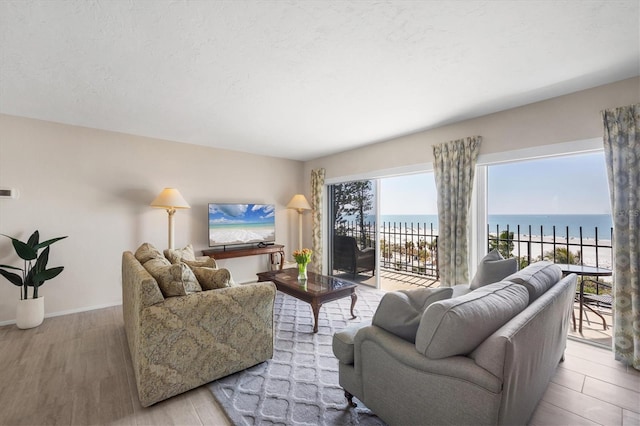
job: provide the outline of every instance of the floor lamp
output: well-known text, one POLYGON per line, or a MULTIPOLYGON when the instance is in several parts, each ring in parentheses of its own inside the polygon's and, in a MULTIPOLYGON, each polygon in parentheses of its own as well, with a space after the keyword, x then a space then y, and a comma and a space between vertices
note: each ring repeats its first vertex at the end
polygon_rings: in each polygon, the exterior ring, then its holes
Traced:
POLYGON ((176 209, 189 209, 190 205, 186 202, 178 190, 174 188, 165 188, 152 202, 150 205, 157 208, 165 208, 168 214, 168 249, 174 249, 174 216, 176 209))
POLYGON ((302 216, 305 210, 311 210, 311 207, 307 200, 303 194, 295 194, 286 207, 289 209, 293 209, 297 211, 299 215, 298 227, 299 237, 299 241, 298 250, 302 250, 302 216))

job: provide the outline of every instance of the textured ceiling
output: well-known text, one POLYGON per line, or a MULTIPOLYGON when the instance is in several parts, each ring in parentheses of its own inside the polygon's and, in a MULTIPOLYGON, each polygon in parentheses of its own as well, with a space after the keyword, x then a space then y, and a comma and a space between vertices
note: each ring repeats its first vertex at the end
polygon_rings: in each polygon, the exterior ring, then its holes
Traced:
POLYGON ((448 1, 155 1, 127 0, 60 1, 0 0, 0 109, 2 113, 216 147, 301 160, 310 159, 429 128, 640 75, 640 1, 545 0, 493 1, 470 0, 448 1))

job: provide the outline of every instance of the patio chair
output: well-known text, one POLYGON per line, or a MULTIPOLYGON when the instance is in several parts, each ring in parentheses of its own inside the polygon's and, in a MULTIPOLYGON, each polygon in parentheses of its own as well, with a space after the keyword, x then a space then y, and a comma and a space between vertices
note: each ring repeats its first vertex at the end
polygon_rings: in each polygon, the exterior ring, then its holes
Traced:
MULTIPOLYGON (((596 289, 596 293, 583 292, 583 306, 602 319, 603 329, 607 331, 607 324, 605 318, 599 310, 604 308, 605 309, 612 310, 613 299, 611 292, 611 285, 603 282, 587 278, 585 278, 584 283, 588 282, 594 284, 596 289), (609 289, 608 293, 601 294, 602 289, 609 289)), ((585 316, 588 323, 590 323, 588 317, 585 311, 585 316)))
POLYGON ((374 248, 367 248, 363 250, 359 249, 355 238, 348 236, 334 236, 333 269, 344 271, 351 273, 354 277, 361 272, 372 271, 372 277, 375 273, 375 265, 376 261, 374 248))

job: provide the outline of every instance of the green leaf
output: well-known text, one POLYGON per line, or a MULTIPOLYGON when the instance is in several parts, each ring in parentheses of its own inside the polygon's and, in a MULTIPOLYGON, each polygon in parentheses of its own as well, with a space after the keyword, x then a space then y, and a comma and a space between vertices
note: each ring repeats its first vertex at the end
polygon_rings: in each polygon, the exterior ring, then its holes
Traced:
POLYGON ((13 284, 17 286, 23 286, 22 277, 17 274, 13 273, 0 269, 0 274, 8 280, 13 284))
POLYGON ((29 261, 29 260, 33 260, 37 258, 37 251, 28 245, 14 238, 12 241, 15 250, 17 254, 21 259, 29 261))
POLYGON ((23 283, 24 285, 33 286, 33 277, 35 273, 34 268, 30 268, 27 273, 23 283))
POLYGON ((4 265, 0 264, 0 268, 5 268, 10 269, 23 271, 23 269, 21 268, 8 265, 4 265))
POLYGON ((37 229, 30 237, 27 242, 27 246, 28 245, 33 248, 39 243, 39 232, 37 229))
POLYGON ((56 242, 63 239, 67 238, 69 236, 62 236, 64 237, 60 237, 48 240, 38 244, 34 247, 36 250, 47 247, 56 242))
POLYGON ((47 247, 40 255, 37 260, 34 266, 33 267, 34 273, 37 273, 46 269, 46 266, 48 262, 50 250, 50 247, 47 247))
POLYGON ((33 280, 34 283, 39 283, 38 286, 43 284, 45 280, 46 281, 56 277, 64 270, 64 267, 54 267, 56 268, 47 269, 39 272, 34 275, 33 280))
POLYGON ((20 241, 12 237, 2 234, 0 234, 12 240, 13 246, 17 254, 21 259, 26 260, 33 260, 37 258, 37 251, 35 250, 27 244, 20 241))

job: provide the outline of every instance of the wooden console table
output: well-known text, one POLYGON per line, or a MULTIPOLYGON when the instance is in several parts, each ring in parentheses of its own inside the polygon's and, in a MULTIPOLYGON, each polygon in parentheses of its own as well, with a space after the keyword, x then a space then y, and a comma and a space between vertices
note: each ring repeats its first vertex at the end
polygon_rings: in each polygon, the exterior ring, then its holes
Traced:
POLYGON ((272 266, 276 264, 279 257, 279 269, 282 270, 284 265, 285 256, 284 245, 273 244, 262 247, 253 246, 249 247, 232 248, 222 249, 210 249, 202 251, 203 255, 211 257, 217 260, 222 259, 268 254, 270 257, 270 261, 272 266))

